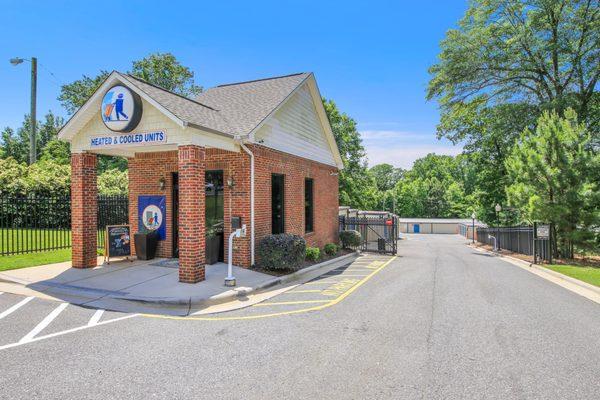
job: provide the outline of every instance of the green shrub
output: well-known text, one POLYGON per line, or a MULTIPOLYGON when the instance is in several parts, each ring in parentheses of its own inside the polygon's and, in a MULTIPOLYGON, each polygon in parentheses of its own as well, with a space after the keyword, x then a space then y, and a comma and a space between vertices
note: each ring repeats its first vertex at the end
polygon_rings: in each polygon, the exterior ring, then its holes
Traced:
POLYGON ((301 237, 297 235, 287 234, 278 234, 274 235, 269 235, 262 238, 258 245, 257 251, 259 258, 261 267, 273 270, 296 270, 301 267, 305 257, 306 245, 306 241, 301 237))
POLYGON ((307 247, 305 252, 305 256, 306 260, 312 261, 316 261, 319 259, 320 255, 320 249, 317 247, 307 247))
POLYGON ((361 242, 361 236, 359 232, 354 230, 349 230, 347 231, 342 231, 339 235, 341 243, 343 248, 354 248, 359 246, 361 242))
POLYGON ((324 246, 324 252, 328 255, 332 256, 336 254, 338 251, 339 250, 337 245, 333 243, 329 243, 324 246))

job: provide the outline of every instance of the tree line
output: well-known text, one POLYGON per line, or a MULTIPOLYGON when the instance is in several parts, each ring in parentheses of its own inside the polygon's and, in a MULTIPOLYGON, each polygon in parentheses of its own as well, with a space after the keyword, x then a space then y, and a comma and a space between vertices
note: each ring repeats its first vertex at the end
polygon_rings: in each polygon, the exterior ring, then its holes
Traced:
POLYGON ((417 161, 410 171, 398 170, 389 165, 378 165, 369 169, 359 140, 353 144, 353 156, 347 156, 348 169, 340 174, 341 203, 354 207, 393 210, 399 215, 417 217, 468 217, 474 211, 479 219, 491 225, 531 224, 535 221, 552 224, 557 256, 571 258, 575 251, 600 252, 600 95, 597 88, 600 77, 600 6, 598 0, 473 0, 457 26, 447 31, 437 61, 429 70, 431 77, 426 95, 427 99, 438 103, 441 113, 436 135, 463 146, 464 152, 456 157, 429 155, 417 161), (503 211, 497 216, 495 204, 501 205, 503 211))
MULTIPOLYGON (((322 99, 345 165, 339 176, 340 204, 367 210, 388 210, 405 217, 468 217, 474 212, 478 219, 491 225, 531 224, 535 221, 553 224, 557 256, 572 257, 575 250, 598 252, 600 245, 600 95, 597 88, 600 77, 600 0, 473 0, 462 19, 448 31, 441 43, 437 62, 429 68, 431 77, 425 98, 439 105, 441 113, 436 135, 463 147, 463 153, 455 157, 430 154, 416 161, 409 171, 386 164, 369 167, 356 121, 340 110, 333 100, 322 99), (498 216, 494 208, 497 203, 503 207, 498 216)), ((26 166, 28 116, 19 130, 3 129, 0 148, 0 192, 69 192, 68 146, 56 139, 56 133, 64 121, 50 112, 39 124, 38 138, 40 162, 32 166, 26 166)), ((156 53, 132 63, 130 74, 189 97, 203 89, 194 82, 194 73, 168 53, 156 53)), ((61 88, 59 99, 69 114, 77 110, 105 79, 109 72, 101 71, 95 76, 86 76, 61 88)), ((127 191, 126 160, 116 157, 99 157, 99 191, 106 193, 123 193, 127 191)))

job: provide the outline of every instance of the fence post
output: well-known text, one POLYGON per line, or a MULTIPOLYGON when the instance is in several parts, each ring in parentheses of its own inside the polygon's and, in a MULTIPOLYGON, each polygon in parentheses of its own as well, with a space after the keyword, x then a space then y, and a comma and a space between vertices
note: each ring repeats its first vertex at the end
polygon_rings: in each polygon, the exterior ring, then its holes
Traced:
POLYGON ((537 265, 537 222, 534 221, 533 224, 533 263, 537 265))

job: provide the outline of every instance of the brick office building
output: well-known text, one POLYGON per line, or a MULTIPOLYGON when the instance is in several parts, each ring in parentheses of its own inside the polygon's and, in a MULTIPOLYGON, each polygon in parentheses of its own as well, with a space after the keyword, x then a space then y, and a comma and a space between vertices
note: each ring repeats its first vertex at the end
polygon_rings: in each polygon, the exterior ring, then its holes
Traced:
POLYGON ((338 172, 342 163, 313 73, 305 73, 218 86, 202 93, 195 99, 188 99, 126 74, 113 72, 59 133, 61 139, 70 142, 72 154, 72 208, 73 268, 86 268, 96 266, 96 154, 123 156, 129 160, 129 221, 133 234, 150 220, 160 227, 161 237, 157 251, 159 257, 178 257, 180 282, 197 282, 204 279, 205 264, 206 228, 222 235, 220 257, 227 253, 227 238, 232 230, 232 222, 247 225, 249 234, 234 241, 234 264, 248 268, 255 260, 255 246, 263 236, 273 233, 292 233, 302 235, 309 245, 318 246, 337 241, 338 222, 338 172))

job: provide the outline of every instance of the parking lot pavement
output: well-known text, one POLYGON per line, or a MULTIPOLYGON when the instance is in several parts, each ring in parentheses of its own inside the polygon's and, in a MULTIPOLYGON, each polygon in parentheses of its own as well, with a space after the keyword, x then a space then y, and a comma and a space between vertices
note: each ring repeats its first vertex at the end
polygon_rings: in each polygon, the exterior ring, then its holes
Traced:
MULTIPOLYGON (((67 334, 71 334, 97 326, 120 321, 140 314, 114 312, 102 309, 87 308, 69 303, 0 292, 0 351, 38 341, 50 339, 67 334)), ((235 311, 210 315, 193 314, 188 317, 173 317, 153 315, 144 315, 148 317, 182 319, 221 320, 254 319, 272 317, 316 311, 334 305, 377 273, 391 261, 394 257, 377 255, 363 255, 350 264, 334 269, 305 283, 292 286, 292 288, 262 302, 235 311)))
POLYGON ((372 254, 365 254, 347 265, 339 267, 299 285, 295 285, 273 297, 259 303, 234 311, 210 315, 202 315, 201 311, 186 317, 156 316, 151 317, 174 319, 219 320, 254 319, 275 317, 321 310, 334 305, 338 303, 394 260, 392 256, 372 254))
POLYGON ((55 301, 0 292, 0 350, 15 347, 36 341, 47 339, 61 335, 117 321, 134 316, 136 314, 126 314, 98 309, 90 309, 64 302, 55 301))

